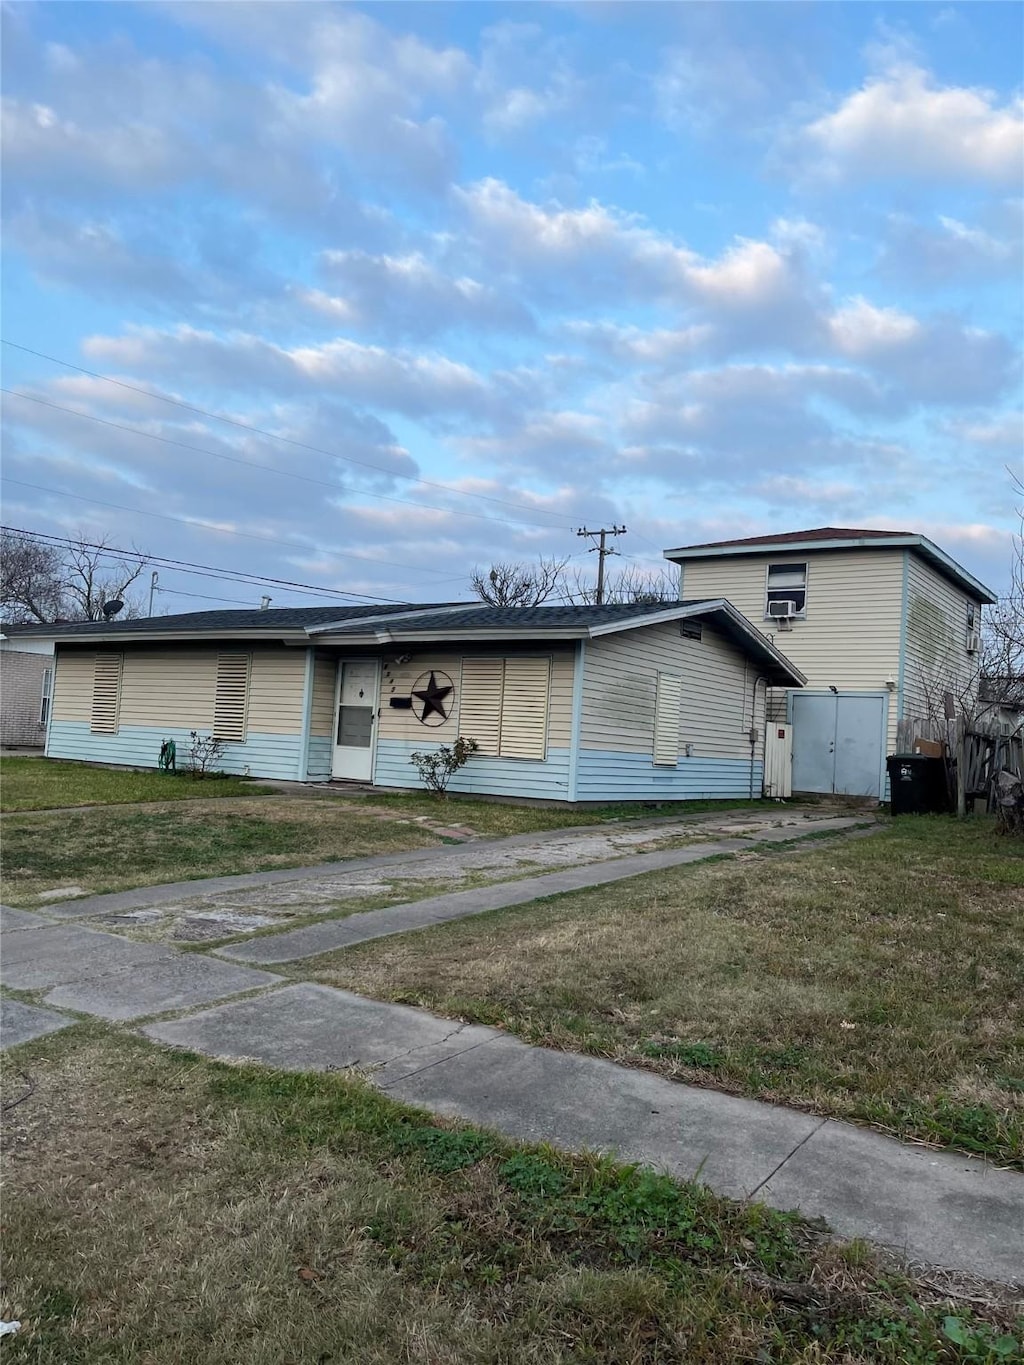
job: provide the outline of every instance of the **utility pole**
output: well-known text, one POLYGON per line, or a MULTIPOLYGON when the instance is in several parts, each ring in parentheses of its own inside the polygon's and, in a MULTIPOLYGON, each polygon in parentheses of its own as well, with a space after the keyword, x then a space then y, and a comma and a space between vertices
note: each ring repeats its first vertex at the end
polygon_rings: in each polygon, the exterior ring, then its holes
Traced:
POLYGON ((157 590, 159 579, 158 571, 154 570, 151 574, 151 578, 149 596, 149 603, 148 616, 153 617, 154 595, 157 590))
POLYGON ((595 605, 603 604, 604 594, 605 564, 606 556, 619 553, 612 547, 606 547, 606 536, 616 536, 627 533, 626 525, 618 526, 614 524, 612 528, 601 528, 597 530, 590 530, 584 527, 577 529, 577 535, 581 537, 596 538, 598 543, 590 547, 591 552, 596 551, 599 555, 595 605))

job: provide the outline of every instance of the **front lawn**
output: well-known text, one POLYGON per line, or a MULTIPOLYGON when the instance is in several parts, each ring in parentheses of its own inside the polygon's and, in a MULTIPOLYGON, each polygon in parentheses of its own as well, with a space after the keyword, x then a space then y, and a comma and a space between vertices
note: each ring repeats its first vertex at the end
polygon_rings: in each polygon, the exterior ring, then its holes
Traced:
POLYGON ((117 770, 81 763, 32 757, 7 757, 0 761, 0 811, 24 811, 95 805, 125 804, 158 801, 206 799, 225 796, 253 796, 267 790, 241 778, 215 777, 197 780, 184 773, 168 774, 157 771, 117 770))
POLYGON ((449 1015, 506 1027, 530 1041, 596 1053, 691 1081, 869 1123, 894 1133, 1024 1164, 1024 845, 996 835, 990 820, 904 817, 870 837, 671 870, 359 946, 302 965, 302 975, 378 998, 420 1004, 449 1015))
POLYGON ((70 886, 82 888, 77 894, 92 894, 169 882, 315 864, 439 845, 438 837, 422 827, 363 814, 358 808, 325 801, 264 797, 249 801, 175 804, 144 811, 125 811, 115 807, 52 815, 10 815, 2 821, 5 901, 14 905, 33 905, 39 892, 70 886))
POLYGON ((622 821, 651 819, 722 812, 739 809, 753 809, 772 814, 780 809, 777 804, 758 799, 615 803, 582 807, 536 806, 453 795, 442 801, 426 793, 374 793, 367 798, 374 807, 412 818, 424 816, 449 822, 453 826, 468 826, 479 834, 501 836, 622 821))
POLYGON ((832 1243, 794 1217, 717 1198, 701 1188, 597 1160, 526 1148, 398 1106, 358 1080, 340 1075, 293 1075, 208 1063, 95 1027, 83 1027, 20 1049, 5 1076, 6 1127, 5 1270, 0 1315, 23 1324, 3 1345, 4 1362, 58 1365, 143 1362, 147 1365, 443 1365, 732 1365, 745 1361, 822 1365, 867 1361, 914 1365, 1018 1360, 1009 1295, 955 1303, 876 1260, 864 1245, 832 1243))

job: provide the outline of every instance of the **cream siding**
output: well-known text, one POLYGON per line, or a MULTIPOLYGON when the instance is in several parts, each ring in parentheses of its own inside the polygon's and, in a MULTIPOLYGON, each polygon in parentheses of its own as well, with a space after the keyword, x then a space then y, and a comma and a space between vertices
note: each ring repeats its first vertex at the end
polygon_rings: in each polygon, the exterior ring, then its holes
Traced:
POLYGON ((319 656, 315 659, 311 708, 310 735, 321 737, 332 737, 334 730, 334 712, 337 678, 337 660, 333 657, 319 656))
POLYGON ((737 647, 705 623, 700 640, 682 637, 678 621, 599 637, 586 645, 581 738, 581 749, 649 755, 653 765, 658 675, 665 672, 682 678, 678 741, 682 755, 688 744, 693 757, 751 759, 749 733, 752 722, 757 730, 755 757, 760 758, 763 745, 764 689, 758 686, 755 705, 753 695, 757 670, 737 647))
MULTIPOLYGON (((496 660, 517 657, 507 645, 495 649, 492 656, 478 648, 466 653, 433 651, 419 653, 400 663, 385 657, 382 661, 380 740, 427 741, 449 743, 461 733, 467 738, 480 738, 471 730, 474 723, 482 728, 486 721, 484 712, 461 715, 463 663, 490 657, 496 660), (408 697, 415 681, 421 674, 430 670, 447 673, 455 687, 455 702, 444 725, 426 727, 420 723, 413 711, 392 709, 389 704, 391 696, 408 697)), ((550 681, 547 720, 547 743, 549 747, 569 748, 572 722, 573 668, 574 653, 572 649, 554 645, 551 649, 522 650, 522 656, 550 659, 550 681)))
POLYGON ((968 607, 973 601, 976 615, 975 629, 980 630, 982 605, 932 569, 928 563, 911 554, 908 563, 906 639, 903 678, 903 716, 915 722, 942 719, 942 694, 948 690, 958 696, 975 694, 981 659, 979 653, 968 653, 966 646, 968 607))
MULTIPOLYGON (((797 552, 781 550, 777 553, 690 560, 683 562, 680 589, 682 599, 725 597, 774 643, 807 677, 807 687, 813 690, 835 686, 840 690, 883 692, 887 679, 899 682, 904 550, 809 551, 797 552), (768 565, 807 562, 806 618, 794 620, 788 631, 765 617, 765 590, 768 565)), ((785 719, 785 692, 779 689, 772 694, 771 718, 785 719)), ((895 745, 898 706, 890 705, 888 746, 895 745)))
MULTIPOLYGON (((119 720, 119 726, 178 727, 209 732, 213 727, 219 651, 215 649, 167 649, 127 648, 124 653, 119 720)), ((301 650, 258 648, 252 651, 247 725, 250 733, 289 735, 301 733, 304 684, 305 652, 301 650)), ((53 717, 55 721, 89 721, 91 717, 92 681, 96 652, 57 650, 53 717)))

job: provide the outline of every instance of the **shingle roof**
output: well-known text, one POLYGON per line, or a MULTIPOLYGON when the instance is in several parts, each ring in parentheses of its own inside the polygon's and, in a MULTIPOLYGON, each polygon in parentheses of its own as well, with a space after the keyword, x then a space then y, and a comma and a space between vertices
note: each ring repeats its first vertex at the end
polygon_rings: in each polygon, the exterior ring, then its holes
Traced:
POLYGON ((751 545, 797 543, 809 541, 847 540, 881 538, 914 535, 906 531, 853 528, 820 527, 813 529, 702 543, 678 548, 692 550, 725 548, 751 545))
POLYGON ((260 631, 299 630, 340 621, 352 621, 409 611, 414 607, 397 605, 326 606, 291 608, 213 610, 131 619, 60 624, 0 627, 6 635, 62 636, 66 635, 156 633, 208 633, 251 629, 260 631))
MULTIPOLYGON (((412 614, 394 625, 403 632, 462 632, 477 629, 493 632, 497 630, 522 631, 588 628, 665 612, 673 608, 699 605, 699 601, 687 602, 673 600, 642 604, 562 605, 542 605, 531 607, 493 607, 486 604, 468 605, 461 609, 449 608, 435 612, 429 607, 409 609, 412 614)), ((353 621, 342 627, 342 631, 355 632, 359 631, 359 621, 353 621)))

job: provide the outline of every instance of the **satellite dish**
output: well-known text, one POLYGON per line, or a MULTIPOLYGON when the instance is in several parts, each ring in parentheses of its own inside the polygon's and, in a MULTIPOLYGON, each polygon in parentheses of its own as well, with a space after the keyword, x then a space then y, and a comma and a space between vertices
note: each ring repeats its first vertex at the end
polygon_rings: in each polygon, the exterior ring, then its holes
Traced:
POLYGON ((102 609, 104 619, 109 620, 123 610, 124 606, 124 602, 118 599, 114 599, 104 603, 102 609))

